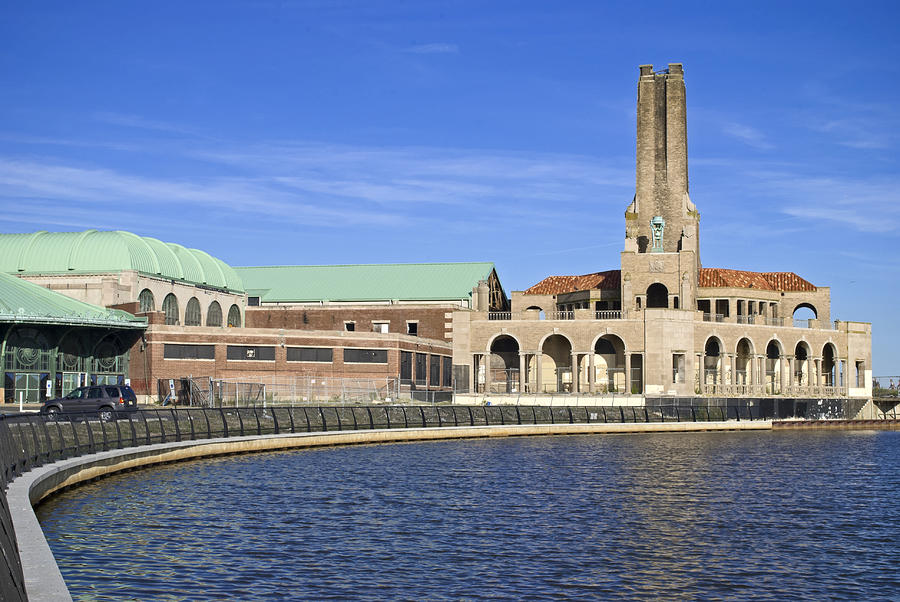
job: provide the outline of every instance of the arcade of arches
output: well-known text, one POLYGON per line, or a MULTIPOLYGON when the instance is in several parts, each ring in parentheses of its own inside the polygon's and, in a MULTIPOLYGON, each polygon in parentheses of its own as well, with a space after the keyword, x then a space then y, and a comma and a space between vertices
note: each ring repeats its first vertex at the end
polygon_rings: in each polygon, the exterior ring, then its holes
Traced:
POLYGON ((476 357, 476 366, 479 392, 504 393, 576 393, 621 394, 642 392, 642 356, 638 354, 627 355, 623 339, 610 333, 597 338, 592 352, 574 352, 571 341, 564 335, 552 334, 542 340, 539 351, 522 351, 515 337, 502 334, 493 340, 490 346, 490 352, 476 357))
POLYGON ((128 350, 140 334, 125 331, 112 334, 109 329, 69 327, 55 327, 24 325, 12 325, 2 333, 2 360, 4 371, 4 403, 35 403, 47 399, 47 394, 62 396, 78 386, 89 384, 124 384, 128 374, 128 350))

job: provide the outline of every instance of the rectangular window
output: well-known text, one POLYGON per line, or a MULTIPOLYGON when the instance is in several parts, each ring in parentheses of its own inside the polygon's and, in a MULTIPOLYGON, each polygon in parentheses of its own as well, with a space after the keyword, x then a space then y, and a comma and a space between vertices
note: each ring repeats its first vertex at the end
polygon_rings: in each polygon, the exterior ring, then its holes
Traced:
POLYGON ((418 322, 407 322, 407 334, 413 336, 418 336, 418 322))
POLYGON ((288 347, 286 350, 286 360, 290 362, 320 362, 331 363, 333 360, 333 350, 329 348, 303 347, 288 347))
POLYGON ((227 345, 227 360, 271 361, 275 360, 275 346, 241 346, 227 345))
POLYGON ((248 306, 259 306, 260 304, 260 297, 256 296, 251 296, 249 297, 248 298, 248 306))
POLYGON ((381 349, 357 349, 347 348, 343 350, 343 359, 344 363, 388 363, 387 350, 381 349))
POLYGON ((442 382, 442 386, 448 388, 452 386, 452 358, 446 356, 442 358, 443 362, 442 382))
POLYGON ((378 321, 372 323, 372 328, 373 332, 384 333, 389 333, 389 322, 378 321))
POLYGON ((864 380, 863 376, 864 370, 863 365, 864 367, 864 362, 855 362, 856 370, 856 387, 860 388, 864 386, 864 380))
POLYGON ((350 332, 356 331, 355 330, 355 322, 349 321, 345 322, 344 323, 345 331, 350 332))
POLYGON ((440 380, 441 366, 440 357, 436 355, 431 355, 429 358, 429 386, 440 386, 440 380))
POLYGON ((676 384, 685 383, 685 354, 681 353, 677 353, 672 355, 672 383, 676 384))
POLYGON ((415 353, 415 381, 417 385, 425 385, 427 377, 427 354, 415 353))
POLYGON ((405 351, 401 351, 400 360, 400 378, 402 383, 409 384, 412 380, 412 352, 405 351))
POLYGON ((211 345, 172 344, 171 344, 164 344, 164 359, 197 359, 210 360, 215 359, 215 347, 211 345))

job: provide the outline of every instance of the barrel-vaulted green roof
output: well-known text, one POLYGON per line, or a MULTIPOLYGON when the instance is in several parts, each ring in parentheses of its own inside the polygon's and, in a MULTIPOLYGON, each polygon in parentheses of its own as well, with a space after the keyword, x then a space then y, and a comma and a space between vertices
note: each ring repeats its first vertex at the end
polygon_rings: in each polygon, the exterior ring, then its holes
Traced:
POLYGON ((301 266, 235 267, 249 296, 260 296, 262 302, 275 302, 290 303, 334 301, 454 301, 470 299, 472 290, 480 280, 486 280, 494 270, 494 263, 479 263, 378 264, 301 266))
POLYGON ((86 230, 81 232, 50 232, 42 231, 20 234, 0 234, 0 271, 12 274, 106 273, 133 270, 149 275, 238 292, 244 291, 241 279, 229 265, 198 249, 189 249, 174 243, 169 243, 123 231, 86 230))
POLYGON ((146 318, 138 318, 127 312, 120 310, 104 308, 73 299, 30 282, 5 273, 0 273, 0 323, 58 324, 123 328, 144 328, 148 325, 146 318))

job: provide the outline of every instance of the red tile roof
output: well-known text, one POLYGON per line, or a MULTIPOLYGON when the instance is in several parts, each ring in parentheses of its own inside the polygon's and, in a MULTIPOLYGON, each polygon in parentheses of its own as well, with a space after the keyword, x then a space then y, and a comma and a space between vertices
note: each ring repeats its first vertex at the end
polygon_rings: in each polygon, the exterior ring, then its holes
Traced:
POLYGON ((749 288, 778 291, 805 291, 813 292, 817 290, 816 286, 792 272, 769 272, 765 273, 716 268, 701 268, 699 276, 699 287, 749 288))
POLYGON ((524 291, 525 294, 540 294, 551 295, 592 289, 611 290, 619 290, 621 270, 608 270, 610 271, 599 272, 577 276, 550 276, 524 291))

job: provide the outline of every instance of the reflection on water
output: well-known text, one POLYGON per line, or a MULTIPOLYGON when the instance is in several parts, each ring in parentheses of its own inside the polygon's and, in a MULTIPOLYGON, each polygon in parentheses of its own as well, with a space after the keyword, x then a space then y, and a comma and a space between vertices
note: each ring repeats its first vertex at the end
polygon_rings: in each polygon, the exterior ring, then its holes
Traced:
POLYGON ((647 598, 896 598, 900 585, 895 563, 900 531, 899 432, 807 433, 743 433, 550 437, 416 443, 260 454, 179 464, 109 478, 54 498, 38 508, 42 526, 75 599, 306 599, 647 598))

